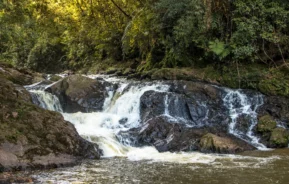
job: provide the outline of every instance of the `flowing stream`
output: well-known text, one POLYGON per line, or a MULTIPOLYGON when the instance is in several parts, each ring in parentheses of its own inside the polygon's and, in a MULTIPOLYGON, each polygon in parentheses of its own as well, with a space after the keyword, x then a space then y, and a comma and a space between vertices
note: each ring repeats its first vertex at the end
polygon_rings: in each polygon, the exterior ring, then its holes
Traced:
MULTIPOLYGON (((139 127, 141 122, 140 113, 140 98, 145 92, 149 91, 168 92, 169 86, 160 82, 152 83, 143 83, 134 85, 134 82, 115 78, 106 78, 107 81, 118 84, 118 89, 115 90, 107 88, 109 96, 105 99, 102 112, 82 113, 63 113, 61 105, 57 97, 44 91, 47 86, 35 89, 34 86, 28 86, 33 98, 34 103, 46 109, 60 112, 66 120, 74 124, 79 134, 88 140, 97 143, 103 151, 104 155, 100 161, 88 161, 78 166, 71 168, 65 168, 49 171, 34 172, 33 176, 40 183, 50 182, 55 183, 70 183, 77 182, 100 183, 189 183, 194 182, 201 183, 205 183, 207 177, 214 177, 208 183, 219 183, 216 181, 223 181, 223 183, 242 183, 237 173, 241 170, 245 177, 248 170, 259 171, 264 171, 264 175, 268 173, 266 169, 270 166, 275 169, 281 160, 287 159, 288 162, 282 166, 289 172, 289 159, 283 152, 272 155, 270 151, 262 152, 247 153, 239 155, 202 154, 198 152, 160 153, 153 147, 133 147, 128 140, 120 141, 117 135, 120 131, 125 131, 130 129, 139 127), (225 175, 237 176, 231 180, 227 179, 225 175)), ((258 138, 254 136, 252 130, 257 122, 257 115, 256 110, 263 104, 262 95, 256 95, 249 99, 242 91, 225 89, 226 93, 223 99, 223 103, 228 109, 231 120, 228 129, 230 133, 250 143, 262 151, 268 149, 259 142, 258 138), (239 131, 236 127, 236 119, 242 115, 245 115, 251 118, 251 126, 244 132, 239 131), (251 105, 251 101, 255 101, 255 105, 251 105)), ((166 95, 164 99, 165 104, 164 115, 170 117, 168 95, 166 95)), ((256 178, 257 183, 270 183, 268 178, 256 178)), ((289 175, 279 181, 289 179, 289 175)), ((96 78, 94 75, 89 77, 96 78)))

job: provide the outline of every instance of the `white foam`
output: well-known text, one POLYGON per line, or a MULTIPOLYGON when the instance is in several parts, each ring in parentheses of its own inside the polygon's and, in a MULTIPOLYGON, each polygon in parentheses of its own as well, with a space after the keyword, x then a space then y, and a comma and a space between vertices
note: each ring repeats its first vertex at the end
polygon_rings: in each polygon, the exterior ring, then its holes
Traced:
POLYGON ((54 95, 51 94, 44 91, 38 90, 30 90, 30 93, 33 93, 37 97, 39 104, 42 108, 47 109, 52 111, 63 112, 62 107, 60 103, 58 98, 54 95))
MULTIPOLYGON (((170 86, 159 83, 152 84, 148 83, 137 84, 129 86, 129 82, 121 80, 118 84, 119 88, 117 90, 107 89, 109 94, 105 101, 103 108, 103 112, 85 113, 75 113, 71 114, 67 113, 63 113, 64 119, 74 124, 79 134, 90 141, 97 143, 104 152, 104 157, 126 157, 130 160, 134 161, 143 160, 149 160, 155 162, 193 163, 205 163, 203 164, 214 163, 218 159, 234 159, 245 158, 240 156, 216 155, 204 154, 195 152, 187 153, 169 153, 171 152, 160 153, 153 147, 149 147, 137 148, 121 144, 115 136, 121 131, 125 131, 140 126, 140 98, 145 92, 150 91, 167 92, 170 86)), ((230 131, 234 134, 241 136, 235 129, 236 119, 242 114, 250 115, 251 117, 256 118, 256 108, 252 109, 245 95, 238 91, 228 91, 228 93, 224 100, 225 105, 229 108, 232 121, 230 125, 230 131), (238 103, 236 107, 235 105, 236 99, 238 103)), ((58 99, 49 93, 42 91, 30 91, 33 93, 37 94, 40 101, 43 107, 52 110, 62 112, 61 106, 58 99)), ((165 99, 165 104, 164 115, 176 119, 169 115, 169 106, 168 97, 166 94, 165 99)), ((117 82, 115 79, 107 79, 105 80, 117 82)), ((253 141, 254 136, 249 133, 247 135, 252 138, 253 141)), ((168 142, 173 138, 168 136, 167 140, 168 142)), ((89 76, 92 78, 96 78, 96 76, 89 76)), ((148 126, 144 126, 142 131, 148 126)))
POLYGON ((233 90, 225 88, 225 90, 227 93, 223 100, 224 104, 229 110, 230 115, 231 119, 231 123, 229 125, 229 132, 237 137, 246 141, 255 146, 260 150, 268 150, 266 146, 260 143, 258 138, 254 135, 253 130, 257 123, 257 114, 256 110, 263 104, 263 99, 261 95, 256 95, 253 97, 256 104, 253 109, 248 98, 248 97, 239 90, 233 90), (248 130, 245 134, 241 132, 236 129, 237 123, 238 118, 242 116, 242 115, 246 115, 249 116, 250 120, 250 126, 248 130), (243 137, 247 137, 249 139, 247 139, 243 137))

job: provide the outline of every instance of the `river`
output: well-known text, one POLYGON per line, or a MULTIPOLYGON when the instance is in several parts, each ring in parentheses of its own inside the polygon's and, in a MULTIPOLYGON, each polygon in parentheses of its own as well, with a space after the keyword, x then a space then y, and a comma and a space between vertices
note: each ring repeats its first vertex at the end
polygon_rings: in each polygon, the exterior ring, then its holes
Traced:
MULTIPOLYGON (((89 160, 75 167, 50 170, 38 171, 27 173, 21 172, 17 174, 33 177, 36 183, 119 183, 193 183, 202 184, 237 183, 254 184, 288 183, 289 179, 289 149, 271 150, 259 142, 259 139, 253 134, 252 130, 257 121, 256 109, 262 105, 262 95, 258 94, 248 97, 239 90, 235 90, 225 89, 226 93, 223 99, 224 106, 227 107, 231 120, 228 125, 228 131, 232 134, 248 142, 258 148, 258 151, 253 151, 235 155, 207 154, 196 152, 181 152, 173 153, 169 152, 159 153, 153 146, 140 147, 136 147, 131 144, 129 139, 118 136, 119 132, 139 127, 141 122, 139 105, 141 96, 147 91, 168 92, 169 86, 162 83, 132 84, 132 82, 115 78, 105 78, 106 81, 118 84, 118 88, 113 91, 109 91, 101 112, 81 113, 81 112, 69 114, 62 111, 61 105, 56 97, 44 91, 47 86, 36 90, 31 85, 28 88, 37 104, 44 108, 62 113, 65 119, 74 124, 79 134, 88 140, 97 143, 103 151, 104 154, 101 160, 93 161, 89 160), (249 116, 251 120, 251 124, 244 133, 236 129, 236 119, 241 115, 249 116), (125 118, 125 123, 121 122, 125 118)), ((170 114, 169 105, 174 105, 169 101, 168 94, 164 97, 165 105, 162 115, 174 118, 181 118, 170 114)), ((89 76, 95 78, 100 76, 89 76)), ((202 105, 206 108, 206 103, 202 105)))

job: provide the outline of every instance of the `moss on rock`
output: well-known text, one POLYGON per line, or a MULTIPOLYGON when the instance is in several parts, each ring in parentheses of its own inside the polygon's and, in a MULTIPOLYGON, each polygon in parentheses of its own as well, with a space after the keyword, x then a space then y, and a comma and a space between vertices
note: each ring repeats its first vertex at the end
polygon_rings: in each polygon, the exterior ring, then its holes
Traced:
POLYGON ((261 117, 260 117, 258 122, 257 127, 258 132, 262 133, 267 132, 272 132, 272 131, 275 127, 276 129, 277 123, 270 115, 266 115, 261 117))
POLYGON ((195 71, 189 68, 163 68, 161 69, 156 70, 151 74, 151 78, 154 80, 187 80, 191 80, 196 79, 196 77, 194 72, 195 71))
POLYGON ((283 148, 288 147, 289 139, 289 134, 287 130, 283 128, 279 127, 280 128, 275 128, 272 132, 270 138, 269 147, 276 148, 283 148))
POLYGON ((48 111, 38 107, 31 103, 31 98, 28 92, 23 87, 13 83, 5 78, 0 78, 0 159, 0 165, 4 168, 1 170, 10 170, 28 167, 53 167, 65 164, 75 164, 78 158, 99 158, 101 153, 97 145, 88 142, 81 138, 72 124, 64 120, 61 114, 56 112, 48 111))
POLYGON ((236 153, 241 152, 247 150, 253 150, 254 148, 246 143, 240 140, 237 140, 235 137, 234 139, 229 137, 220 137, 211 133, 208 133, 201 138, 200 143, 200 150, 203 152, 207 152, 226 153, 236 153))
POLYGON ((55 82, 60 80, 63 78, 57 75, 51 75, 50 77, 50 81, 51 81, 55 82))

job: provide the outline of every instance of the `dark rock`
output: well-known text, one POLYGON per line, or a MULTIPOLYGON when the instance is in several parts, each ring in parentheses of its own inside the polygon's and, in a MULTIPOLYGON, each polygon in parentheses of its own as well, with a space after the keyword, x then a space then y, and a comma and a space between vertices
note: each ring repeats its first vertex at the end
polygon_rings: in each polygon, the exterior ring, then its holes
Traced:
POLYGON ((229 135, 225 132, 221 132, 213 128, 209 127, 204 127, 200 128, 194 127, 188 127, 179 123, 177 119, 172 118, 164 116, 160 116, 151 119, 146 122, 141 128, 126 132, 127 133, 122 132, 121 135, 127 134, 126 137, 133 137, 133 141, 136 146, 149 145, 153 145, 158 151, 162 152, 171 151, 169 152, 184 151, 198 151, 214 153, 235 153, 255 149, 254 147, 243 141, 231 135, 229 135), (210 132, 216 134, 212 139, 208 140, 205 135, 211 135, 210 132))
POLYGON ((242 114, 244 115, 239 116, 237 119, 237 123, 235 128, 240 132, 246 133, 249 129, 252 123, 252 118, 248 115, 242 114))
POLYGON ((113 88, 113 86, 103 81, 96 80, 85 77, 78 75, 72 75, 58 82, 46 89, 46 91, 50 92, 58 97, 63 108, 64 112, 72 113, 80 111, 83 112, 99 111, 102 110, 105 98, 109 95, 106 89, 107 86, 113 88))
POLYGON ((3 117, 0 121, 0 162, 5 168, 7 170, 30 167, 49 167, 60 166, 70 164, 75 164, 78 158, 88 158, 95 159, 100 157, 101 153, 96 144, 90 143, 81 138, 72 124, 68 122, 64 121, 63 117, 58 113, 44 110, 33 105, 11 99, 8 100, 1 98, 1 104, 4 108, 1 109, 0 116, 3 117), (16 118, 12 116, 13 111, 19 114, 16 118))
POLYGON ((288 103, 289 105, 289 99, 285 97, 279 96, 265 96, 264 99, 264 104, 258 110, 258 112, 259 116, 263 116, 268 114, 274 118, 275 119, 286 122, 289 122, 289 108, 288 103))
POLYGON ((119 123, 123 125, 124 124, 128 121, 128 118, 121 118, 123 119, 119 120, 119 123))
POLYGON ((125 145, 134 146, 139 147, 143 145, 139 143, 138 138, 139 132, 139 128, 133 128, 127 131, 120 131, 116 136, 119 141, 120 142, 125 145))
POLYGON ((150 119, 157 116, 161 115, 165 113, 165 99, 166 93, 157 92, 153 91, 147 91, 141 96, 140 103, 140 113, 142 121, 145 122, 150 119))
POLYGON ((218 88, 212 87, 206 84, 201 85, 201 83, 197 82, 179 81, 181 82, 168 83, 171 87, 168 93, 163 92, 149 91, 144 93, 141 98, 140 103, 141 101, 140 109, 142 121, 145 122, 151 118, 160 115, 165 114, 179 119, 181 123, 186 124, 192 126, 196 126, 200 127, 205 126, 216 126, 224 131, 224 126, 228 125, 230 120, 228 117, 228 110, 224 107, 222 99, 222 95, 223 91, 218 88))
POLYGON ((188 128, 180 124, 175 120, 164 116, 160 116, 152 119, 147 122, 139 131, 139 135, 138 140, 139 144, 150 145, 155 146, 157 150, 161 152, 170 151, 172 152, 177 151, 189 151, 198 150, 198 143, 200 139, 207 131, 204 129, 196 129, 188 128))

